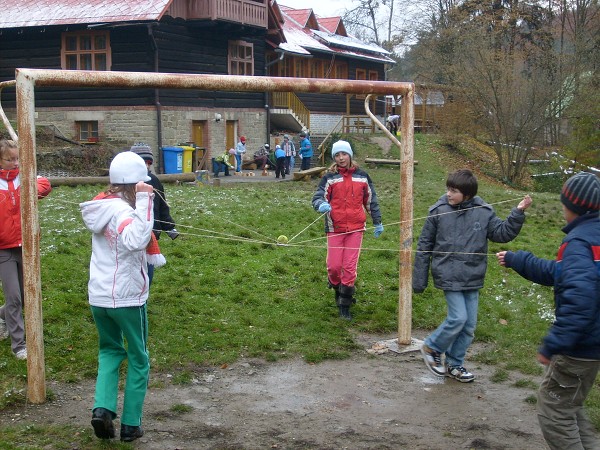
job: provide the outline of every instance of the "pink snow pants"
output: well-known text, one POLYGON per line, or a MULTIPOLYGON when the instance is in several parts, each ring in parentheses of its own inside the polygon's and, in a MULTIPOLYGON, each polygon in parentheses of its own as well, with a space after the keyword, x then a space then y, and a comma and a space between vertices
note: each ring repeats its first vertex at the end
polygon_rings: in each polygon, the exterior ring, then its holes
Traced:
POLYGON ((347 286, 354 286, 357 275, 357 269, 363 237, 363 230, 349 233, 327 233, 328 250, 327 251, 327 269, 329 281, 333 285, 339 285, 340 283, 347 286))

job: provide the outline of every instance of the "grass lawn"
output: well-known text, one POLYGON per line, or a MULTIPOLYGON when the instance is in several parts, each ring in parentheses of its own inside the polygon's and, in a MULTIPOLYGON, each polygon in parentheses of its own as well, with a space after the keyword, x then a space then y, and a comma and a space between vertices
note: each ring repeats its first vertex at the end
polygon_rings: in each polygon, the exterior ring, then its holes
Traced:
MULTIPOLYGON (((168 265, 156 270, 149 303, 151 367, 154 372, 170 370, 182 384, 191 380, 191 368, 197 365, 222 365, 243 356, 274 360, 299 356, 310 362, 346 357, 355 347, 352 332, 388 333, 396 331, 399 283, 399 168, 387 166, 365 167, 376 184, 386 230, 379 239, 374 239, 371 227, 365 235, 357 283, 357 304, 353 309, 354 320, 349 323, 338 318, 331 291, 327 289, 325 262, 326 248, 322 222, 310 203, 318 181, 300 182, 232 184, 216 188, 189 184, 167 185, 167 199, 182 236, 173 242, 165 236, 159 240, 168 265), (288 246, 276 246, 277 237, 283 234, 292 240, 288 246)), ((92 239, 82 222, 77 203, 88 200, 106 186, 57 187, 48 198, 40 202, 44 336, 47 379, 71 382, 93 382, 97 365, 97 335, 87 301, 88 269, 92 239)), ((499 267, 494 256, 490 256, 486 284, 481 291, 479 321, 475 339, 488 345, 477 361, 497 366, 498 380, 510 369, 537 376, 542 370, 535 360, 536 348, 553 320, 552 290, 526 281, 513 272, 499 267)), ((414 245, 429 208, 445 190, 447 172, 463 166, 479 168, 477 161, 456 153, 449 153, 433 135, 417 135, 415 144, 414 213, 414 245)), ((563 222, 558 193, 532 193, 534 201, 521 234, 511 244, 490 244, 490 255, 502 249, 528 249, 543 257, 554 258, 561 240, 563 222)), ((25 401, 26 364, 13 358, 7 340, 0 347, 0 408, 25 401)), ((413 296, 413 328, 432 330, 445 318, 445 303, 442 292, 430 286, 423 294, 413 296)), ((526 192, 509 189, 481 173, 478 192, 504 219, 526 192)), ((360 163, 366 156, 383 157, 382 150, 361 136, 352 137, 356 160, 360 163)), ((600 424, 600 393, 596 386, 587 404, 595 424, 600 424)), ((14 429, 1 425, 0 448, 9 448, 14 429)), ((29 449, 43 447, 42 431, 29 449)), ((399 158, 399 149, 392 148, 388 157, 399 158)), ((60 436, 63 430, 50 430, 60 436)))

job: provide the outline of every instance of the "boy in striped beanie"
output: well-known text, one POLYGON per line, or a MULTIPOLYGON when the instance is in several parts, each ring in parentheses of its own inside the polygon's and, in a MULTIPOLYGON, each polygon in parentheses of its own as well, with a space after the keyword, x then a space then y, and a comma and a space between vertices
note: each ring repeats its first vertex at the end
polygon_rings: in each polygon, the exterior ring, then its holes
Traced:
POLYGON ((555 260, 541 259, 526 251, 496 253, 501 266, 510 267, 525 278, 536 283, 554 287, 555 320, 538 350, 537 360, 547 368, 538 392, 537 405, 538 419, 546 442, 552 450, 560 450, 568 448, 600 448, 600 440, 596 437, 593 426, 587 419, 583 405, 593 385, 600 366, 600 179, 592 173, 581 172, 568 179, 564 184, 560 195, 564 217, 567 223, 563 230, 566 234, 555 260))

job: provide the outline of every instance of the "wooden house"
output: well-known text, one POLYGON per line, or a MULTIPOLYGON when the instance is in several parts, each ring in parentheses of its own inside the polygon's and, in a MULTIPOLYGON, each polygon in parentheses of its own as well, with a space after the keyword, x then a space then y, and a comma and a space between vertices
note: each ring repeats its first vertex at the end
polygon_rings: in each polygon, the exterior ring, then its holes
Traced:
MULTIPOLYGON (((340 17, 321 18, 309 10, 295 10, 279 5, 273 0, 92 0, 85 2, 71 0, 4 0, 0 17, 0 81, 15 79, 15 68, 244 75, 383 80, 385 65, 393 62, 383 48, 363 43, 347 34, 340 17)), ((162 155, 159 149, 188 142, 206 150, 198 153, 207 168, 210 158, 235 145, 240 135, 246 135, 249 154, 270 139, 270 131, 280 129, 295 131, 305 128, 314 133, 327 133, 339 122, 342 115, 363 112, 363 99, 339 95, 278 93, 272 96, 262 93, 164 89, 111 89, 97 88, 36 88, 36 124, 48 126, 69 139, 91 144, 105 140, 122 141, 126 146, 138 141, 150 143, 160 163, 162 155)), ((15 119, 15 90, 8 88, 3 90, 0 100, 4 110, 11 119, 15 119)))
MULTIPOLYGON (((381 81, 385 80, 385 69, 395 62, 386 50, 379 46, 361 41, 348 35, 341 17, 321 17, 311 9, 294 9, 272 0, 270 14, 266 53, 268 74, 272 76, 318 78, 353 80, 366 80, 381 81)), ((357 131, 364 116, 364 96, 355 96, 334 94, 290 93, 277 93, 270 98, 271 129, 284 129, 299 130, 303 128, 309 129, 313 135, 326 134, 334 128, 344 123, 344 115, 351 120, 345 122, 357 131)), ((381 116, 385 115, 385 103, 382 97, 380 102, 372 100, 371 110, 381 116)))
MULTIPOLYGON (((85 2, 70 0, 4 0, 0 17, 0 81, 15 79, 15 68, 184 73, 235 74, 263 76, 265 72, 265 39, 268 21, 268 0, 92 0, 85 2)), ((36 90, 36 124, 51 126, 67 137, 82 142, 94 142, 110 139, 132 143, 139 140, 148 142, 160 158, 159 148, 190 141, 207 150, 206 155, 217 154, 235 145, 240 135, 247 135, 249 148, 261 146, 268 132, 264 93, 214 92, 196 90, 47 88, 36 90)), ((7 115, 15 114, 15 90, 5 89, 1 101, 7 115)))

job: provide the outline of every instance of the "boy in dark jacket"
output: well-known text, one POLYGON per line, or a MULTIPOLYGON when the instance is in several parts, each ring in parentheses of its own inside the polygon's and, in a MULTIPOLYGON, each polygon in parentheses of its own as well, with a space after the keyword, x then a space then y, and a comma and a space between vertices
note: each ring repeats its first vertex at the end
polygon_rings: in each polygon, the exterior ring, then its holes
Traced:
POLYGON ((600 181, 595 174, 581 172, 567 180, 562 189, 561 198, 566 225, 562 230, 567 234, 560 246, 556 260, 547 260, 535 257, 531 252, 519 251, 515 252, 505 251, 497 253, 500 265, 510 267, 525 278, 536 283, 554 287, 555 311, 555 320, 538 351, 537 360, 547 367, 537 398, 538 418, 545 439, 551 450, 600 448, 600 442, 595 436, 594 428, 588 420, 582 406, 593 384, 600 367, 600 181))
POLYGON ((444 291, 447 305, 447 316, 444 322, 430 335, 425 339, 421 352, 428 369, 437 376, 453 378, 461 382, 471 382, 476 377, 463 366, 466 352, 473 339, 477 321, 479 291, 483 286, 487 265, 488 240, 495 242, 509 242, 517 236, 525 220, 524 210, 528 208, 533 200, 527 195, 504 221, 497 217, 492 207, 476 195, 478 187, 477 179, 469 169, 462 169, 450 174, 446 182, 447 192, 429 210, 429 214, 419 237, 413 272, 413 291, 420 294, 427 286, 430 265, 435 287, 444 291), (444 353, 446 366, 441 361, 444 353))
MULTIPOLYGON (((151 180, 146 183, 153 187, 155 194, 153 204, 154 219, 153 232, 157 240, 160 238, 161 231, 165 231, 168 236, 172 239, 176 239, 179 235, 178 231, 175 228, 175 223, 170 214, 170 208, 166 200, 164 189, 162 184, 156 175, 152 173, 150 169, 153 163, 153 154, 149 144, 138 142, 131 147, 130 151, 138 154, 145 161, 148 171, 148 175, 151 180)), ((151 283, 153 278, 154 268, 154 264, 148 264, 148 270, 149 282, 151 283)))

